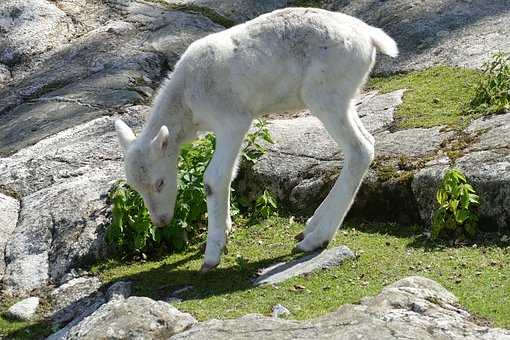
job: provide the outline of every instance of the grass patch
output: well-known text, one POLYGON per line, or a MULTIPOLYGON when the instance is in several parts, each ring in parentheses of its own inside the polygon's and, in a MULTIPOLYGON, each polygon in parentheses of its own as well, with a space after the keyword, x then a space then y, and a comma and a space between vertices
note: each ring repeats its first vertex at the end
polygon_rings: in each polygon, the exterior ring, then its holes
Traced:
POLYGON ((460 129, 466 126, 477 115, 467 115, 463 114, 470 103, 475 94, 475 89, 482 76, 480 71, 456 67, 438 66, 429 69, 394 75, 387 77, 375 77, 369 82, 369 86, 385 93, 401 89, 407 89, 403 99, 403 103, 397 108, 395 115, 397 127, 402 129, 423 127, 427 128, 440 125, 447 125, 453 128, 460 129))
POLYGON ((269 315, 273 306, 280 302, 292 312, 291 318, 304 319, 318 316, 335 310, 344 303, 355 303, 365 296, 377 295, 384 286, 404 277, 412 275, 420 275, 436 280, 459 297, 460 303, 472 312, 493 321, 496 326, 510 328, 510 298, 508 294, 510 287, 510 246, 488 241, 483 242, 476 246, 450 247, 424 243, 419 236, 421 227, 404 228, 393 225, 364 226, 353 228, 354 224, 339 232, 332 245, 345 244, 360 255, 359 259, 348 262, 340 268, 325 271, 302 278, 296 278, 274 287, 253 288, 249 282, 259 268, 294 257, 291 251, 295 244, 293 236, 302 231, 303 225, 287 218, 275 217, 261 223, 248 227, 243 223, 238 225, 229 243, 229 254, 224 256, 219 268, 203 276, 196 274, 202 262, 202 251, 198 245, 189 248, 186 252, 169 256, 160 261, 126 264, 110 261, 94 266, 91 270, 107 283, 122 279, 135 281, 135 294, 160 299, 167 299, 173 291, 189 285, 194 287, 178 296, 184 300, 176 305, 178 309, 191 313, 200 320, 237 317, 250 313, 259 313, 269 315), (295 289, 294 285, 302 285, 306 289, 295 289))
MULTIPOLYGON (((5 318, 4 314, 11 305, 18 301, 0 296, 0 339, 43 339, 52 333, 51 330, 50 325, 36 318, 35 320, 28 322, 15 321, 5 318)), ((46 307, 43 302, 39 307, 39 314, 42 314, 46 307)))

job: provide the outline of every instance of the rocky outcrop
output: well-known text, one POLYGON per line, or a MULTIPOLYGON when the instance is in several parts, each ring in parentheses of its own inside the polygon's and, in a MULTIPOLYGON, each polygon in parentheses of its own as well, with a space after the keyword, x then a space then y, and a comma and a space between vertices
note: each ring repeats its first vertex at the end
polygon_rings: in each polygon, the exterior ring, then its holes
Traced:
POLYGON ((424 68, 439 64, 451 65, 476 68, 486 61, 491 54, 498 51, 510 52, 510 42, 507 38, 510 33, 510 5, 509 1, 491 0, 457 1, 453 0, 410 1, 404 0, 383 1, 375 0, 348 1, 323 0, 323 7, 353 15, 371 24, 384 29, 397 41, 401 53, 398 59, 382 58, 377 68, 377 72, 386 72, 405 71, 424 68))
POLYGON ((115 299, 104 305, 91 315, 73 327, 64 339, 129 339, 142 337, 156 339, 250 339, 254 338, 269 339, 359 339, 363 338, 372 339, 478 339, 497 340, 510 339, 510 331, 481 325, 476 323, 477 318, 458 305, 457 298, 436 282, 422 277, 408 277, 386 287, 377 296, 363 299, 360 303, 355 305, 349 304, 341 306, 337 311, 315 319, 303 321, 287 320, 257 315, 248 315, 237 319, 221 320, 211 320, 198 323, 191 315, 182 313, 167 303, 140 297, 133 297, 126 299, 115 299))
POLYGON ((172 337, 172 339, 248 339, 252 338, 275 339, 295 339, 299 338, 330 339, 404 339, 414 338, 419 339, 510 339, 510 331, 501 329, 493 329, 475 324, 469 313, 457 305, 457 299, 445 289, 434 281, 420 277, 408 277, 388 286, 378 296, 363 299, 359 305, 345 305, 333 313, 308 321, 283 320, 256 315, 248 315, 234 320, 212 320, 195 325, 189 330, 172 337))
MULTIPOLYGON (((44 0, 12 1, 0 5, 3 10, 17 13, 21 16, 12 18, 12 26, 22 29, 22 18, 35 16, 37 12, 36 3, 44 3, 65 20, 82 20, 89 23, 89 17, 96 15, 102 16, 103 23, 91 23, 69 42, 64 33, 58 36, 67 44, 58 44, 51 39, 45 40, 44 54, 32 57, 29 62, 10 67, 14 78, 4 89, 0 89, 0 154, 9 154, 62 130, 99 117, 117 112, 123 108, 144 102, 152 95, 154 89, 180 55, 191 42, 207 34, 223 29, 204 16, 168 10, 164 7, 141 2, 125 0, 112 1, 108 11, 91 12, 87 8, 80 12, 81 8, 89 7, 86 3, 77 2, 67 3, 75 14, 68 16, 55 6, 60 4, 66 8, 61 0, 54 5, 44 0)), ((18 39, 14 36, 8 44, 13 51, 22 50, 28 46, 23 43, 23 35, 18 39)), ((40 16, 41 24, 50 26, 52 16, 40 16)), ((41 39, 36 30, 29 31, 35 39, 41 39)), ((57 24, 55 31, 61 32, 57 24)))
POLYGON ((397 60, 381 56, 375 72, 398 72, 424 68, 439 64, 452 65, 477 68, 495 51, 510 52, 510 42, 507 38, 510 34, 510 5, 508 1, 494 0, 476 0, 470 1, 440 0, 425 1, 417 0, 395 0, 389 1, 371 0, 349 1, 332 0, 302 1, 290 0, 286 1, 252 0, 170 0, 171 3, 183 3, 189 5, 199 5, 213 10, 238 22, 243 22, 264 13, 280 8, 292 6, 318 6, 326 9, 343 12, 361 19, 372 25, 382 28, 390 34, 398 43, 401 53, 397 60))
MULTIPOLYGON (((139 128, 155 90, 188 44, 200 37, 224 29, 207 17, 207 8, 241 22, 270 10, 295 4, 291 1, 199 0, 170 1, 114 0, 105 1, 57 0, 7 0, 0 3, 0 33, 0 46, 0 91, 0 210, 7 213, 0 215, 0 276, 4 292, 25 295, 48 284, 57 285, 70 270, 106 254, 103 238, 108 218, 107 194, 113 181, 122 178, 121 157, 113 130, 113 119, 120 116, 132 126, 139 128)), ((365 124, 376 136, 378 158, 366 178, 351 213, 368 218, 413 222, 428 218, 434 206, 432 189, 447 164, 455 163, 466 172, 484 199, 480 208, 483 220, 501 227, 508 226, 508 146, 498 136, 508 136, 507 115, 473 123, 464 133, 478 137, 476 141, 464 147, 459 159, 447 159, 442 151, 454 138, 453 133, 440 128, 392 131, 393 111, 400 101, 402 90, 384 95, 368 94, 360 98, 359 111, 365 124)), ((500 1, 439 2, 323 1, 325 7, 344 11, 386 29, 399 41, 403 55, 393 64, 383 62, 378 70, 404 70, 423 67, 439 62, 477 67, 494 46, 507 51, 508 4, 500 1), (455 31, 445 34, 446 29, 454 27, 455 31)), ((250 170, 244 167, 238 183, 242 191, 253 196, 264 187, 271 188, 291 211, 309 216, 329 191, 343 163, 341 152, 316 119, 304 113, 296 120, 274 120, 270 127, 277 144, 250 170)))
POLYGON ((0 281, 4 275, 5 269, 5 250, 7 242, 10 238, 16 226, 19 214, 20 204, 18 200, 9 196, 4 195, 0 191, 0 212, 1 210, 0 219, 0 281))
POLYGON ((9 35, 2 35, 2 69, 6 69, 0 88, 0 158, 0 191, 17 197, 19 201, 2 197, 0 203, 8 213, 0 218, 0 276, 3 280, 3 290, 10 294, 23 295, 51 283, 57 283, 71 269, 105 255, 103 238, 108 216, 107 194, 113 182, 123 177, 121 157, 113 127, 115 117, 123 116, 135 128, 140 127, 149 108, 143 105, 150 98, 161 80, 189 44, 200 37, 223 28, 202 15, 172 10, 165 6, 141 1, 127 0, 88 3, 74 0, 57 0, 53 2, 42 0, 19 1, 10 0, 0 4, 0 18, 0 31, 13 32, 9 35))
MULTIPOLYGON (((0 171, 0 185, 23 196, 20 217, 15 230, 7 243, 6 250, 6 269, 4 279, 4 290, 9 293, 22 293, 41 287, 51 282, 57 282, 67 271, 85 261, 97 258, 105 254, 103 238, 108 216, 107 194, 113 182, 122 178, 121 156, 113 126, 113 118, 104 117, 59 133, 17 153, 10 157, 2 160, 0 171)), ((128 118, 133 126, 140 126, 143 112, 132 110, 128 118)), ((141 106, 139 111, 146 111, 141 106)))
POLYGON ((425 222, 430 220, 435 208, 435 188, 437 188, 446 169, 452 164, 463 171, 481 198, 479 210, 482 225, 492 229, 509 230, 510 226, 510 143, 510 113, 480 118, 474 121, 465 129, 463 138, 470 142, 458 152, 457 159, 451 160, 447 158, 441 158, 427 163, 415 176, 413 182, 413 188, 419 207, 421 216, 425 222))
MULTIPOLYGON (((376 158, 366 176, 350 211, 350 217, 405 223, 428 223, 433 212, 436 208, 435 194, 444 173, 448 167, 455 166, 463 171, 481 197, 480 213, 482 226, 508 230, 510 211, 509 190, 510 150, 508 142, 510 138, 510 113, 477 119, 463 131, 455 132, 444 127, 420 128, 392 131, 393 111, 399 104, 402 91, 393 93, 382 95, 373 94, 360 98, 358 109, 363 123, 376 139, 375 150, 376 158)), ((343 162, 341 150, 331 138, 319 120, 306 114, 302 114, 296 119, 278 119, 269 121, 269 129, 275 143, 267 146, 268 152, 257 161, 254 166, 243 166, 236 183, 238 189, 254 200, 265 188, 276 194, 284 208, 297 215, 310 216, 326 196, 340 172, 343 162)))
POLYGON ((145 297, 131 297, 127 299, 114 299, 100 307, 97 311, 72 328, 65 339, 94 339, 168 339, 173 335, 184 331, 197 322, 190 314, 180 312, 169 304, 161 301, 155 301, 145 297))

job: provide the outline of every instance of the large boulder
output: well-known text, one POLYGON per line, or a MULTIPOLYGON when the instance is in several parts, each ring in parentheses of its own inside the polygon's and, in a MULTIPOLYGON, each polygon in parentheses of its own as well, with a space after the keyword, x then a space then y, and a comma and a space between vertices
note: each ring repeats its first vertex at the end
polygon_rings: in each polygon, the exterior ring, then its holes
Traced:
POLYGON ((510 5, 508 1, 492 0, 477 0, 471 1, 441 0, 424 1, 418 0, 393 0, 389 1, 371 0, 350 1, 338 0, 305 1, 234 0, 222 1, 216 0, 164 0, 173 4, 195 5, 211 9, 238 22, 242 22, 276 9, 292 6, 317 6, 355 16, 374 26, 382 28, 390 34, 398 43, 401 53, 395 60, 381 55, 376 68, 376 73, 398 72, 424 68, 439 64, 443 64, 477 68, 493 53, 497 51, 510 52, 510 42, 507 38, 510 33, 510 5))
POLYGON ((249 339, 253 338, 274 339, 381 339, 485 339, 497 340, 510 339, 510 331, 478 325, 468 312, 458 306, 456 297, 434 281, 421 277, 407 277, 387 287, 377 296, 363 299, 360 305, 344 305, 335 312, 312 320, 303 321, 285 320, 256 315, 248 315, 237 319, 225 320, 211 320, 194 325, 191 329, 175 335, 170 339, 249 339))
POLYGON ((114 1, 115 6, 110 10, 119 12, 122 20, 112 20, 99 27, 85 33, 64 47, 49 52, 40 57, 36 64, 19 71, 24 76, 15 76, 8 86, 0 90, 0 154, 11 154, 23 147, 33 144, 45 137, 65 129, 102 116, 120 111, 125 107, 145 102, 153 93, 154 89, 187 46, 196 39, 213 32, 224 29, 207 18, 200 15, 168 10, 163 7, 134 1, 114 1))
MULTIPOLYGON (((275 144, 268 145, 268 152, 253 165, 244 164, 236 184, 243 193, 254 200, 265 188, 277 195, 282 205, 292 213, 300 215, 311 215, 326 196, 339 174, 343 163, 343 156, 339 147, 331 138, 321 122, 315 117, 306 116, 289 120, 272 120, 268 126, 275 144)), ((435 155, 443 142, 451 136, 452 132, 441 132, 441 127, 426 129, 414 129, 390 132, 389 127, 393 120, 393 111, 401 102, 402 90, 387 94, 361 97, 358 107, 361 118, 369 131, 376 135, 376 160, 365 179, 351 211, 351 215, 383 220, 396 220, 404 222, 419 222, 418 210, 411 188, 411 170, 418 165, 421 159, 435 155)))
MULTIPOLYGON (((18 31, 11 27, 8 31, 13 31, 8 47, 23 57, 19 63, 9 63, 13 79, 6 79, 8 86, 0 87, 0 191, 18 198, 16 202, 3 197, 1 203, 10 214, 2 216, 0 251, 0 277, 3 281, 2 287, 7 294, 25 295, 48 284, 57 284, 68 271, 105 255, 104 234, 109 218, 109 204, 106 196, 113 182, 123 177, 121 156, 112 121, 121 115, 132 127, 140 128, 148 111, 147 102, 180 55, 192 41, 223 28, 200 14, 176 11, 162 5, 132 0, 113 0, 92 6, 84 0, 57 0, 51 3, 44 0, 36 0, 25 2, 10 0, 0 7, 20 16, 18 31), (59 29, 59 22, 67 20, 72 23, 67 30, 63 29, 59 39, 42 39, 47 45, 41 51, 32 49, 28 38, 26 46, 22 44, 23 37, 36 38, 36 30, 30 31, 24 20, 33 14, 37 25, 40 21, 54 28, 40 29, 46 36, 59 29), (51 15, 42 10, 37 14, 35 3, 62 16, 51 15), (18 212, 14 206, 19 201, 23 208, 18 212), (65 34, 72 29, 73 39, 65 34)), ((0 30, 6 25, 5 21, 0 21, 0 30)))
POLYGON ((477 68, 493 53, 500 51, 510 52, 510 42, 507 38, 510 34, 510 5, 509 1, 491 0, 458 1, 454 0, 431 0, 427 1, 415 0, 395 0, 389 1, 371 0, 351 1, 323 0, 324 7, 353 15, 371 24, 384 29, 388 33, 397 41, 401 52, 400 56, 395 59, 384 58, 377 68, 377 72, 393 72, 424 68, 439 64, 443 64, 477 68))
POLYGON ((45 0, 4 0, 0 5, 0 32, 9 32, 9 34, 4 34, 0 35, 0 44, 2 47, 0 51, 0 63, 12 65, 19 63, 32 56, 46 52, 51 49, 58 48, 67 43, 72 38, 75 31, 73 23, 70 17, 53 3, 45 0))
POLYGON ((455 159, 442 158, 428 163, 415 176, 413 182, 413 188, 419 207, 421 216, 424 221, 430 221, 433 213, 437 206, 435 202, 435 190, 439 185, 444 173, 449 166, 455 166, 464 172, 468 180, 481 197, 479 211, 482 226, 497 230, 508 231, 510 226, 510 146, 508 142, 510 138, 510 113, 490 116, 480 118, 474 121, 465 129, 463 138, 469 142, 459 151, 460 155, 455 159))
MULTIPOLYGON (((22 196, 22 207, 17 227, 8 239, 6 249, 4 284, 5 291, 14 294, 28 293, 33 289, 39 288, 51 282, 58 282, 63 275, 73 267, 104 256, 106 250, 104 244, 104 233, 108 218, 107 194, 113 182, 123 177, 120 151, 113 126, 113 117, 103 117, 57 134, 19 152, 8 158, 1 159, 0 176, 0 186, 17 193, 22 196)), ((135 128, 141 126, 146 107, 139 107, 124 118, 135 128)))
POLYGON ((113 299, 99 308, 99 309, 70 330, 66 338, 69 339, 94 339, 167 339, 176 334, 185 331, 197 322, 190 314, 180 312, 168 303, 161 301, 155 301, 149 298, 143 297, 131 297, 127 299, 113 299))
POLYGON ((9 196, 5 195, 0 192, 0 211, 2 212, 0 215, 0 282, 5 272, 5 260, 4 258, 6 245, 11 236, 14 231, 17 224, 20 207, 20 204, 18 200, 9 196))

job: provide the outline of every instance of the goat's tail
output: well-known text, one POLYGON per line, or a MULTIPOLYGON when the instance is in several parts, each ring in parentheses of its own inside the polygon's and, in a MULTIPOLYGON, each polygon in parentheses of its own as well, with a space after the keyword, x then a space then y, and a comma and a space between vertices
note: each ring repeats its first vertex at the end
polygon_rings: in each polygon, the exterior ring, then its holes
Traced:
POLYGON ((388 35, 381 29, 375 27, 369 26, 369 33, 374 47, 384 54, 394 58, 398 56, 399 51, 398 50, 397 43, 388 35))

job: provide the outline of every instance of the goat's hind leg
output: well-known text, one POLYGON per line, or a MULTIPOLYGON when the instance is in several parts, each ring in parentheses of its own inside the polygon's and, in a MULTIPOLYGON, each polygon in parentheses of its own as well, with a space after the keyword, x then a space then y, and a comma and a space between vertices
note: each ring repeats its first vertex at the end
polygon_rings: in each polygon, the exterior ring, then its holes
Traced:
POLYGON ((343 149, 344 157, 344 162, 342 171, 329 194, 317 209, 312 217, 307 223, 303 239, 296 247, 302 251, 311 251, 323 247, 329 243, 345 217, 361 184, 363 178, 374 156, 374 147, 372 142, 367 138, 358 125, 355 108, 350 99, 345 99, 336 95, 317 95, 307 103, 312 112, 321 120, 331 136, 343 149))

